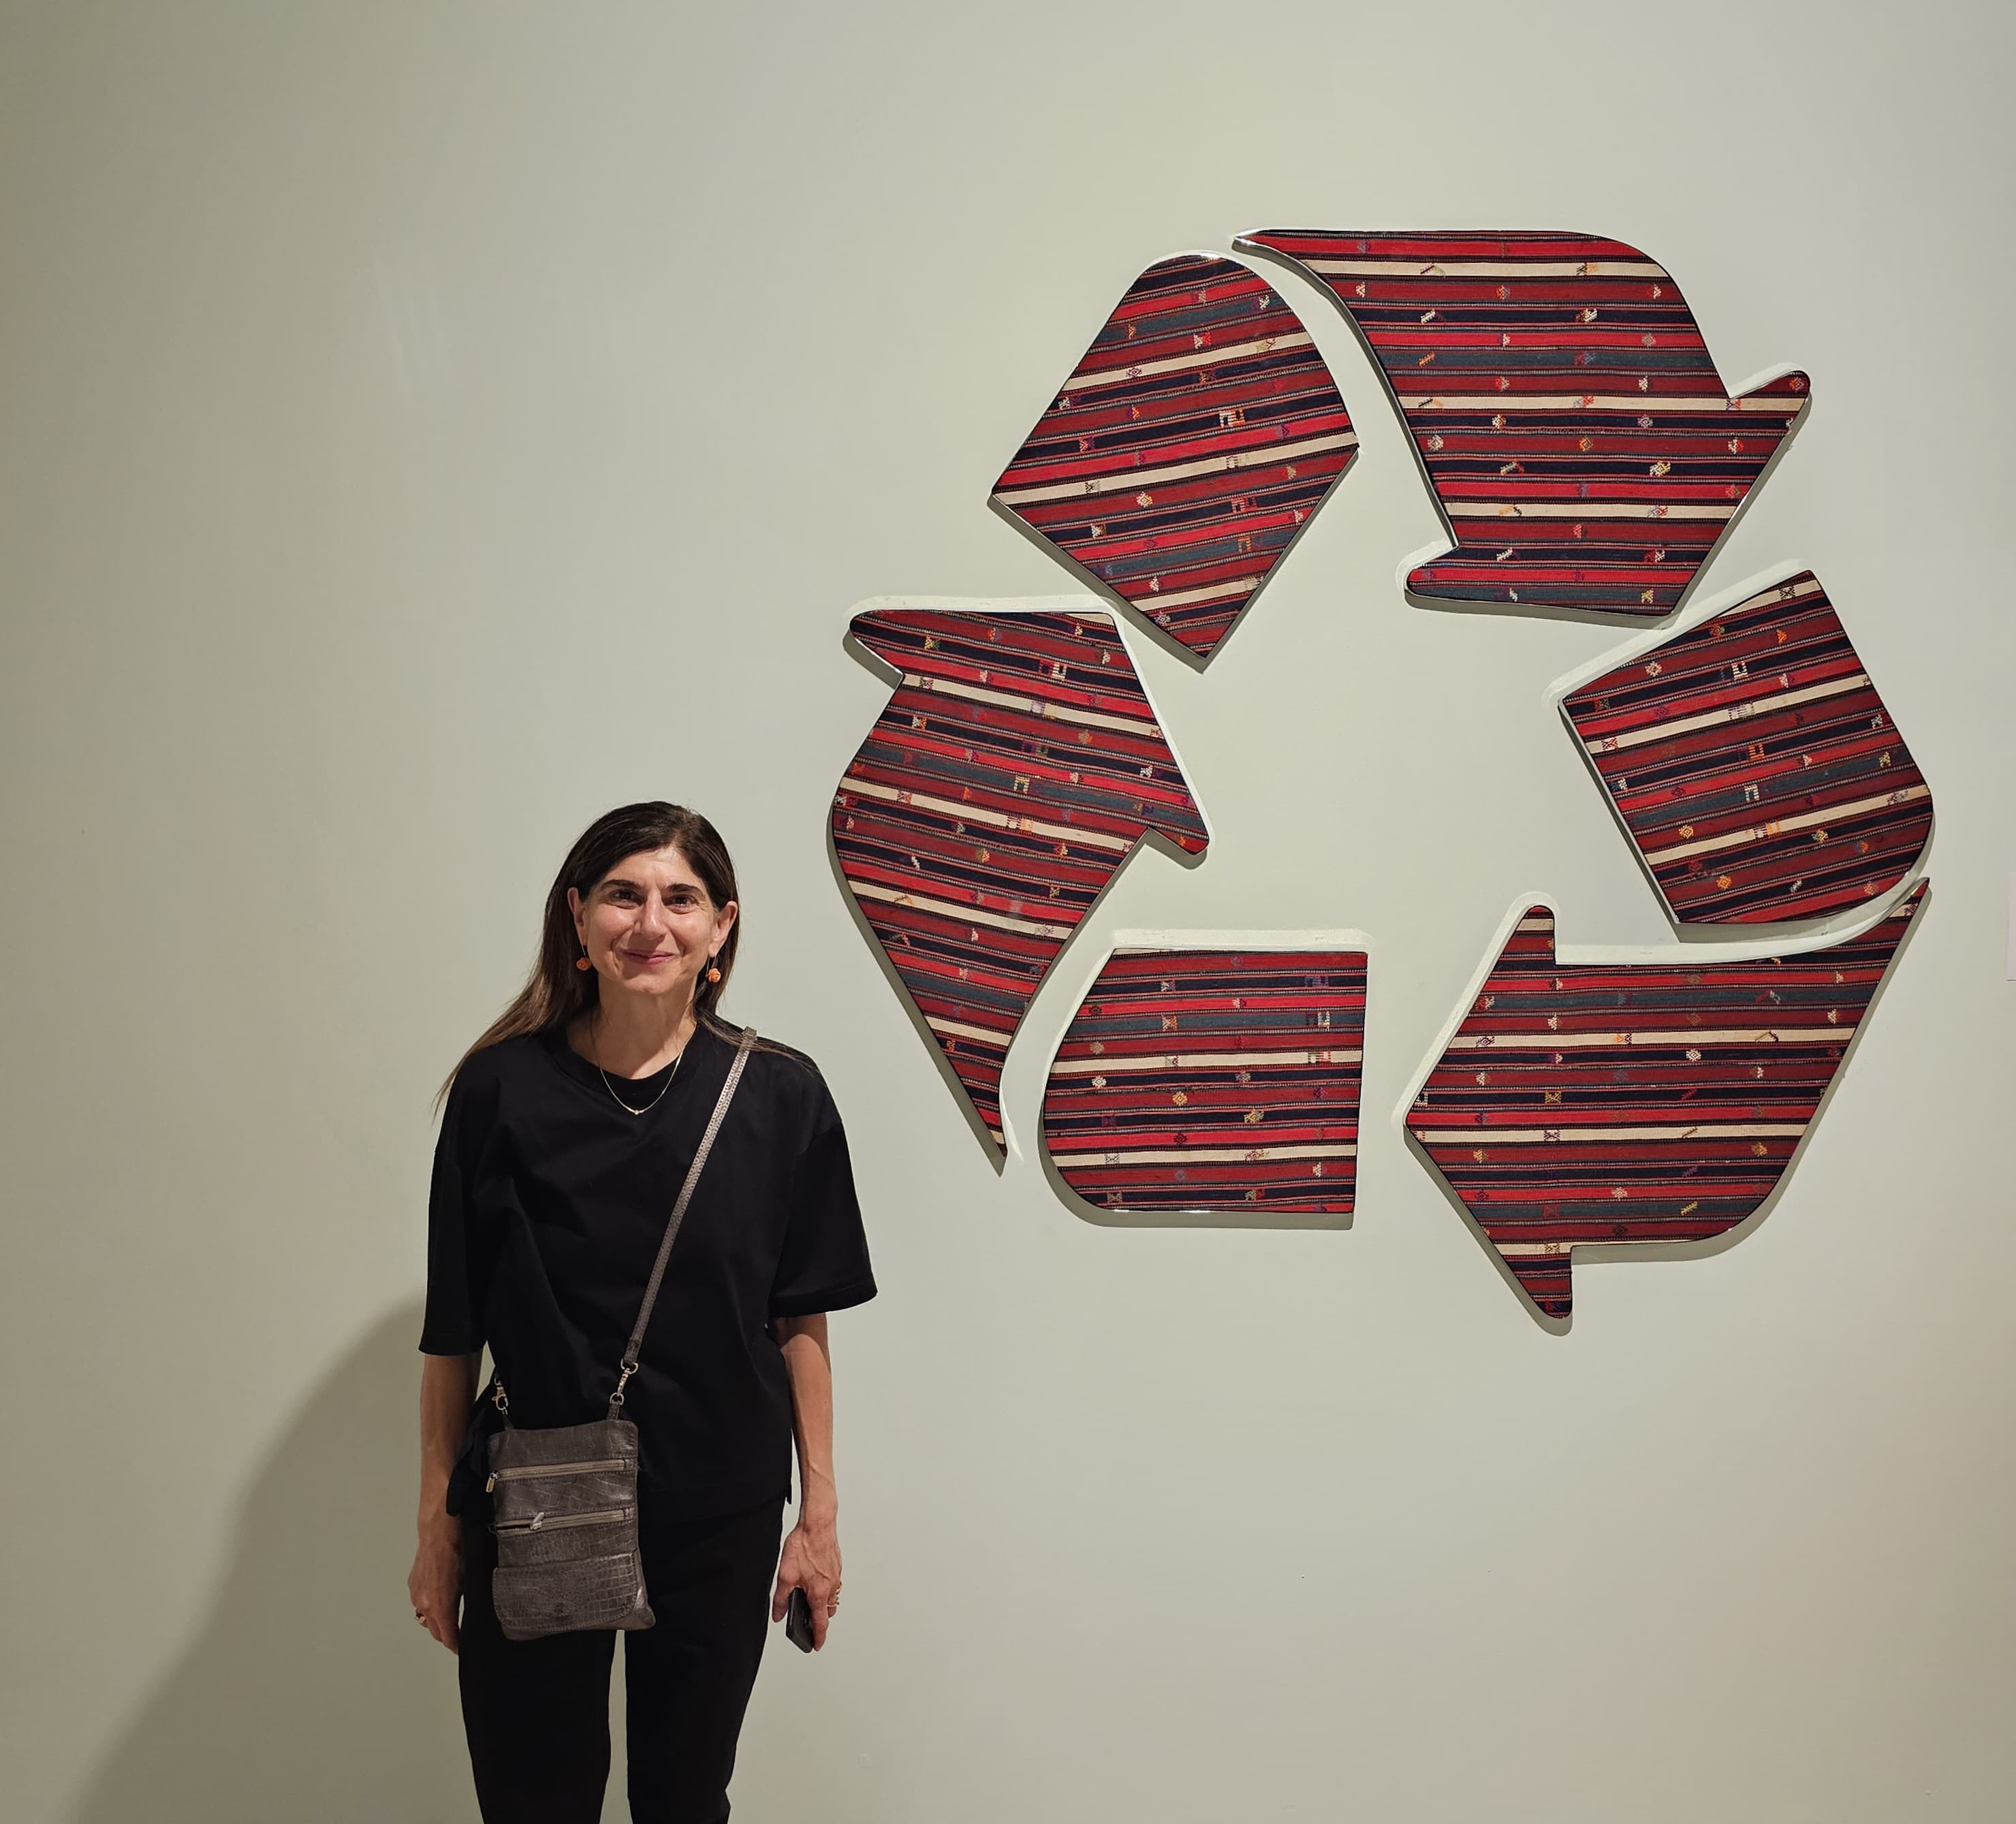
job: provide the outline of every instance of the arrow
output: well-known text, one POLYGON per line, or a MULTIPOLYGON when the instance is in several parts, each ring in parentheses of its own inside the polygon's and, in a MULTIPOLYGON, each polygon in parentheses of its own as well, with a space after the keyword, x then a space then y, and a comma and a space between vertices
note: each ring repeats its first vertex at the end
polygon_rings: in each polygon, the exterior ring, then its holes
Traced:
POLYGON ((1557 961, 1553 914, 1544 903, 1526 910, 1406 1116, 1406 1128, 1537 1308, 1549 1318, 1570 1315, 1574 1247, 1700 1241, 1726 1232, 1759 1207, 1784 1174, 1928 890, 1923 882, 1890 913, 1854 938, 1801 955, 1742 961, 1697 961, 1683 953, 1654 965, 1564 966, 1557 961))
POLYGON ((1215 255, 1186 254, 1157 263, 1134 282, 995 484, 989 502, 1203 660, 1208 660, 1354 458, 1357 441, 1341 397, 1305 326, 1268 281, 1243 264, 1215 255))
POLYGON ((1203 854, 1209 834, 1111 612, 1100 608, 1045 612, 888 606, 856 614, 853 636, 898 674, 897 690, 839 783, 830 819, 836 858, 863 917, 999 1150, 1006 1149, 998 1086, 1009 1044, 1053 960, 1139 840, 1154 829, 1188 853, 1203 854))
POLYGON ((1804 570, 1754 593, 1676 639, 1643 649, 1563 696, 1560 707, 1676 923, 1741 923, 1817 917, 1861 905, 1899 884, 1920 860, 1931 833, 1934 808, 1929 788, 1816 577, 1804 570))
POLYGON ((1510 232, 1387 235, 1269 229, 1238 236, 1234 245, 1276 254, 1328 287, 1370 346, 1409 429, 1456 548, 1409 573, 1406 587, 1421 597, 1661 617, 1677 606, 1805 408, 1808 377, 1789 371, 1731 398, 1717 373, 1692 312, 1667 272, 1625 243, 1578 234, 1510 232))

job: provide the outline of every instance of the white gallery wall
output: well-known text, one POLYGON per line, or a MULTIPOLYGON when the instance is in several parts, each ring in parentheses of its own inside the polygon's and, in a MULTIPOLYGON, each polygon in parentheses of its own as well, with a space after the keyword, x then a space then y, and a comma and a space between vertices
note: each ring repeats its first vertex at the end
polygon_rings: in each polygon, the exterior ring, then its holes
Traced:
POLYGON ((408 1612, 425 1193, 434 1087, 523 975, 545 883, 578 829, 613 803, 664 795, 712 815, 740 864, 747 932, 728 1010, 817 1057, 847 1117, 883 1296, 833 1322, 848 1608, 818 1660, 773 1645, 744 1735, 736 1815, 761 1824, 1216 1824, 1225 1819, 1866 1824, 2006 1819, 2013 1801, 2016 984, 2006 980, 2016 653, 2005 567, 2014 30, 1999 5, 1254 7, 70 4, 0 13, 0 830, 7 863, 0 1307, 0 1811, 11 1823, 473 1819, 451 1664, 408 1612), (1215 838, 1200 865, 1138 853, 1045 985, 1005 1078, 1024 1155, 997 1175, 850 915, 825 839, 830 794, 887 692, 841 646, 850 606, 873 594, 1035 596, 1079 585, 984 505, 989 486, 1125 285, 1150 261, 1258 226, 1561 228, 1619 236, 1673 271, 1730 383, 1787 361, 1813 376, 1811 419, 1701 580, 1707 594, 1784 561, 1817 570, 1937 796, 1931 904, 1783 1196, 1755 1232, 1708 1259, 1582 1266, 1568 1335, 1536 1324, 1393 1128, 1391 1113, 1518 896, 1546 894, 1568 944, 1659 944, 1670 928, 1546 695, 1629 630, 1409 607, 1395 571, 1439 524, 1370 363, 1322 294, 1284 275, 1363 437, 1361 457, 1208 672, 1136 642, 1215 838), (1042 1062, 1114 930, 1356 926, 1373 944, 1358 1214, 1348 1232, 1100 1227, 1058 1198, 1033 1154, 1042 1062))

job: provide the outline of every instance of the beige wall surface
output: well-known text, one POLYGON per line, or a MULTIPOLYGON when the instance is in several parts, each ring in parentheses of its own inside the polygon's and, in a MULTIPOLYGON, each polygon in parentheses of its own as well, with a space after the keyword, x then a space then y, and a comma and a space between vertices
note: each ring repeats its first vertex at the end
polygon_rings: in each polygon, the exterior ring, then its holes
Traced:
POLYGON ((1223 1819, 1868 1824, 2007 1818, 2011 1806, 2014 985, 2003 980, 2005 886, 2016 851, 2007 540, 2012 29, 2005 7, 1469 5, 8 5, 0 21, 0 816, 7 865, 0 1353, 0 1811, 12 1824, 473 1819, 450 1664, 406 1613, 430 1095, 527 961, 540 891, 576 829, 613 802, 664 794, 709 810, 743 868, 747 940, 729 1009, 819 1058, 848 1119, 884 1296, 834 1322, 848 1606, 825 1657, 772 1653, 745 1734, 736 1815, 761 1824, 1217 1824, 1223 1819), (1546 701, 1546 686, 1628 638, 1614 628, 1409 608, 1394 570, 1438 525, 1370 364, 1334 311, 1285 276, 1360 426, 1362 459, 1208 673, 1137 643, 1217 838, 1201 866, 1137 855, 1045 986, 1006 1078, 1011 1118, 1034 1135, 1043 1056, 1114 929, 1357 926, 1374 943, 1359 1214, 1348 1232, 1106 1228, 1080 1219, 1028 1157, 992 1170, 851 919, 825 846, 827 800, 885 690, 841 645, 849 605, 873 593, 1037 595, 1076 586, 983 505, 989 484, 1125 283, 1148 261, 1258 225, 1563 227, 1627 239, 1680 278, 1728 380, 1789 361, 1813 376, 1813 419, 1704 578, 1712 592, 1784 559, 1818 569, 1937 793, 1933 901, 1783 1197, 1741 1244, 1698 1261, 1585 1265, 1568 1336, 1534 1323, 1393 1129, 1391 1112, 1518 894, 1550 894, 1569 944, 1659 943, 1664 918, 1546 701))

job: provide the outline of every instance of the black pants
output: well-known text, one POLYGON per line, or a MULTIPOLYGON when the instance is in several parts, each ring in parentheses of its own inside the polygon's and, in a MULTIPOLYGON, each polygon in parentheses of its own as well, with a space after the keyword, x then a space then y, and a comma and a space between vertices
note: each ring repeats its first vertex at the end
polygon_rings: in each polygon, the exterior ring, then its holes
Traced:
MULTIPOLYGON (((779 1549, 783 1502, 775 1501, 725 1518, 646 1529, 642 1540, 645 1580, 656 1625, 627 1634, 625 1650, 629 1804, 635 1824, 720 1824, 730 1813, 726 1794, 740 1728, 768 1632, 769 1594, 779 1549)), ((599 1824, 611 1755, 607 1717, 614 1632, 571 1633, 515 1642, 503 1637, 491 1603, 490 1573, 495 1562, 489 1502, 479 1499, 463 1517, 464 1582, 459 1667, 461 1700, 480 1807, 488 1824, 599 1824)))

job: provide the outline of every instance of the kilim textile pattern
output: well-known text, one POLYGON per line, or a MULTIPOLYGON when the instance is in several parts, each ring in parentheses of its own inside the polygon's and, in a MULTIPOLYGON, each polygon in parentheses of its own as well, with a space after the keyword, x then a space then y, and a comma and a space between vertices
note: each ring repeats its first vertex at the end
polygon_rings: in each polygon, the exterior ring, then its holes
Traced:
POLYGON ((1069 1028, 1049 1074, 1042 1113, 1046 1145, 1062 1177, 1088 1203, 1121 1209, 1349 1213, 1353 1209, 1366 977, 1364 952, 1159 950, 1118 952, 1107 960, 1069 1028))
POLYGON ((1814 917, 1862 904, 1898 885, 1915 865, 1929 836, 1934 808, 1929 790, 1816 578, 1803 571, 1570 693, 1561 706, 1676 920, 1683 923, 1737 923, 1814 917))
POLYGON ((1053 959, 1136 844, 1152 828, 1192 853, 1205 850, 1208 834, 1110 613, 1046 613, 892 610, 857 615, 854 636, 903 675, 897 690, 839 784, 831 818, 836 855, 861 910, 995 1143, 1005 1150, 998 1085, 1008 1045, 1053 959))
POLYGON ((1389 235, 1268 230, 1238 240, 1291 258, 1334 291, 1377 358, 1457 541, 1456 549, 1411 572, 1407 587, 1423 597, 1658 617, 1674 609, 1804 407, 1807 376, 1788 373, 1737 399, 1729 398, 1686 300, 1665 270, 1625 243, 1581 235, 1503 232, 1389 235))
POLYGON ((1694 1242, 1727 1232, 1757 1208, 1779 1182, 1926 893, 1923 883, 1895 909, 1859 937, 1800 955, 1727 962, 1677 958, 1654 966, 1562 966, 1556 961, 1554 918, 1544 904, 1528 909, 1408 1115, 1407 1127, 1538 1308, 1560 1318, 1571 1309, 1571 1250, 1579 1245, 1694 1242))
POLYGON ((1159 262, 1136 280, 995 486, 992 498, 1193 651, 1208 659, 1351 461, 1357 444, 1343 401, 1304 326, 1267 280, 1231 260, 1189 255, 1159 262))

